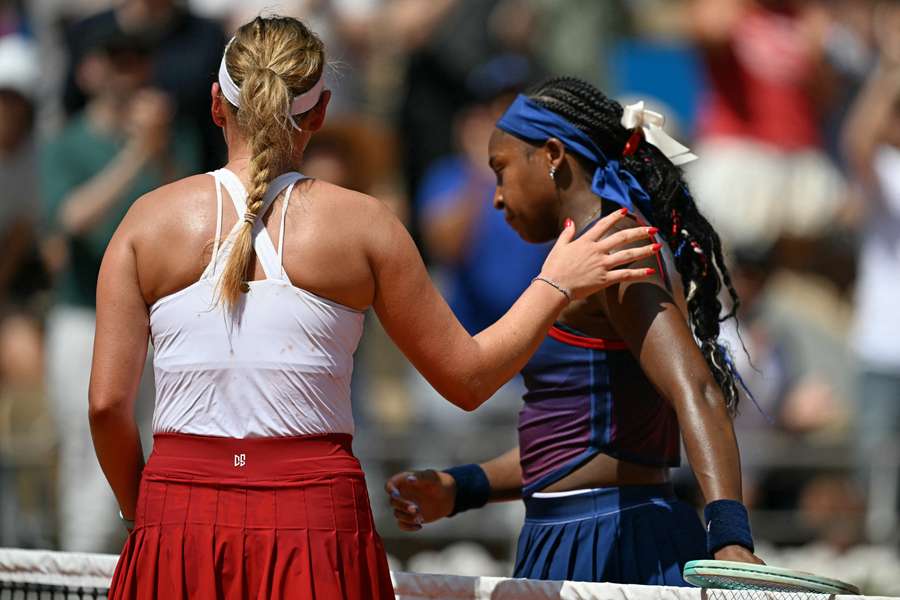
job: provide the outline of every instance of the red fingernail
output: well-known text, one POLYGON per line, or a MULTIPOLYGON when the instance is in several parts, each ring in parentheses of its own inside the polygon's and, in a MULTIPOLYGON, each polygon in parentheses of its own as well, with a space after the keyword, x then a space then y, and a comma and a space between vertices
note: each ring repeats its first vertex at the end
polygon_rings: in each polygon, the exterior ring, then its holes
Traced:
POLYGON ((660 250, 662 246, 662 244, 660 243, 656 243, 652 245, 652 250, 654 253, 658 253, 660 250))
POLYGON ((574 223, 572 219, 570 218, 566 218, 564 222, 564 227, 567 228, 568 228, 574 225, 574 223))
POLYGON ((651 227, 648 231, 648 234, 652 236, 657 234, 659 230, 655 227, 651 227))
POLYGON ((652 268, 648 268, 645 272, 646 275, 652 275, 656 273, 656 269, 652 268))
POLYGON ((628 214, 628 210, 627 208, 623 208, 619 211, 621 215, 626 215, 628 214))

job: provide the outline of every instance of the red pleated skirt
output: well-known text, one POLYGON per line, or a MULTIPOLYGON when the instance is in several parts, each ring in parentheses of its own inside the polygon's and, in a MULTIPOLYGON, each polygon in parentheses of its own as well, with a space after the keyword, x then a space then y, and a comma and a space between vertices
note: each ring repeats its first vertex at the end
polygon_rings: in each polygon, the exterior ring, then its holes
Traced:
POLYGON ((285 598, 357 600, 394 598, 385 552, 374 525, 363 473, 351 450, 351 436, 342 434, 280 438, 236 439, 161 433, 154 437, 154 449, 142 474, 134 531, 129 535, 112 580, 109 599, 256 599, 285 598))

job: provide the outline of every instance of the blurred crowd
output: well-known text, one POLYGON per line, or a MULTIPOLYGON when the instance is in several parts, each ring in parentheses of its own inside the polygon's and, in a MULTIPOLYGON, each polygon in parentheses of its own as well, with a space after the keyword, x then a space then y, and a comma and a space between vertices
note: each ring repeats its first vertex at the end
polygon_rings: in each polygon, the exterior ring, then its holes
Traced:
MULTIPOLYGON (((210 89, 226 41, 238 24, 266 12, 297 16, 323 38, 329 55, 328 86, 335 91, 326 127, 314 137, 304 159, 305 173, 377 196, 392 207, 413 233, 436 281, 464 326, 475 333, 501 316, 539 269, 548 248, 524 244, 491 206, 494 178, 487 164, 487 142, 495 120, 516 93, 549 74, 579 75, 621 101, 640 99, 667 116, 666 128, 702 158, 686 168, 692 193, 722 237, 741 301, 740 324, 725 330, 748 389, 737 424, 744 462, 745 494, 758 536, 778 546, 812 545, 839 554, 874 543, 897 551, 900 492, 900 221, 900 0, 144 0, 0 0, 0 392, 0 545, 110 552, 122 541, 113 500, 95 462, 86 419, 97 271, 111 234, 134 199, 163 183, 225 164, 225 143, 209 116, 210 89)), ((513 380, 480 410, 468 415, 443 402, 397 353, 374 319, 369 319, 354 378, 358 442, 389 551, 411 566, 447 562, 429 553, 471 532, 484 532, 484 556, 507 561, 516 519, 495 512, 464 516, 475 524, 416 537, 396 531, 376 492, 393 468, 483 460, 512 442, 521 384, 513 380)), ((152 369, 148 367, 139 400, 148 449, 153 398, 152 369)), ((677 473, 684 494, 696 495, 687 471, 677 473)))

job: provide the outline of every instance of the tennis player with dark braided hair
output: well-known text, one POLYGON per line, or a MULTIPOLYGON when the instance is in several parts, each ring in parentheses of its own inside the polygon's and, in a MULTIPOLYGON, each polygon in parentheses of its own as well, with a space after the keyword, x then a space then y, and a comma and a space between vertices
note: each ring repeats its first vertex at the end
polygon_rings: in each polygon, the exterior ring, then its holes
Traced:
POLYGON ((662 117, 636 104, 625 108, 582 80, 565 77, 550 80, 515 100, 499 121, 490 142, 490 163, 497 176, 494 204, 523 239, 537 243, 554 239, 570 217, 580 233, 604 215, 626 207, 634 217, 617 223, 619 230, 652 224, 663 251, 644 265, 659 270, 651 280, 618 284, 567 306, 536 352, 521 372, 527 389, 519 418, 519 447, 483 464, 395 474, 386 485, 400 528, 414 531, 429 522, 495 501, 524 498, 527 516, 518 542, 515 577, 683 586, 682 571, 686 561, 704 558, 757 562, 741 490, 739 454, 731 419, 738 405, 740 380, 727 349, 717 341, 723 309, 718 296, 724 286, 730 296, 731 318, 739 303, 728 274, 717 233, 698 211, 677 165, 697 158, 662 130, 662 117), (706 535, 694 510, 674 497, 667 470, 680 463, 680 436, 705 498, 706 535))

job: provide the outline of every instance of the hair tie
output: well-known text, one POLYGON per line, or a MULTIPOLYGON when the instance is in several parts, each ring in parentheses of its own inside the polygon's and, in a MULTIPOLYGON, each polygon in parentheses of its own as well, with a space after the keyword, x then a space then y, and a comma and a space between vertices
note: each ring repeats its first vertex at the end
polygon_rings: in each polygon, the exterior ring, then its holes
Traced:
POLYGON ((252 226, 256 221, 257 215, 248 210, 244 213, 243 217, 243 221, 248 224, 252 226))
POLYGON ((643 100, 633 104, 625 106, 623 110, 623 115, 620 122, 622 126, 629 130, 643 131, 643 137, 647 142, 656 147, 676 166, 682 165, 697 159, 696 155, 690 152, 689 148, 681 144, 668 135, 663 129, 665 118, 662 114, 645 109, 643 100))

